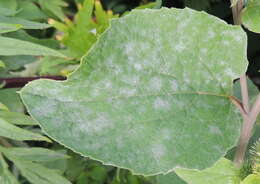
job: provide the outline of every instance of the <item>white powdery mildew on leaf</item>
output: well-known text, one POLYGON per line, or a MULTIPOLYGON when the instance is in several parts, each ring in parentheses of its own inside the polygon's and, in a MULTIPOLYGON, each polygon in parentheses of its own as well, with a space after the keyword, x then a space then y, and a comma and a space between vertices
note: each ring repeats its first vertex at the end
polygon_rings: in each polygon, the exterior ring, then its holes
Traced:
POLYGON ((31 110, 33 111, 31 112, 35 113, 40 116, 45 117, 49 117, 53 115, 54 115, 56 108, 57 110, 57 105, 58 105, 57 101, 52 100, 50 101, 51 100, 47 100, 45 101, 41 101, 41 103, 37 104, 37 106, 31 110))
POLYGON ((150 79, 149 84, 149 89, 152 91, 160 91, 162 87, 163 83, 161 78, 157 77, 154 77, 150 79))
POLYGON ((222 133, 220 129, 219 128, 219 127, 211 125, 210 124, 209 129, 210 133, 215 134, 222 135, 222 133))
POLYGON ((142 64, 139 63, 135 63, 134 66, 134 68, 138 71, 142 70, 143 68, 142 64))
POLYGON ((153 108, 156 110, 161 110, 168 111, 170 108, 170 103, 166 100, 159 97, 158 97, 154 100, 153 104, 153 108))
POLYGON ((167 128, 163 128, 160 133, 160 138, 161 136, 164 140, 168 140, 168 141, 172 139, 173 132, 171 131, 167 128))
POLYGON ((154 159, 158 161, 162 159, 163 155, 164 157, 166 153, 166 149, 164 145, 162 144, 154 144, 153 146, 152 144, 151 151, 152 155, 154 159))
POLYGON ((170 84, 172 91, 177 91, 178 89, 178 84, 177 80, 172 80, 171 79, 170 84))
POLYGON ((186 48, 185 44, 183 42, 179 42, 179 43, 174 45, 174 49, 178 52, 181 52, 185 50, 186 48))
POLYGON ((131 56, 134 52, 135 54, 136 44, 135 43, 128 42, 125 46, 125 51, 126 55, 131 56))
POLYGON ((230 68, 226 68, 224 71, 226 75, 227 75, 231 78, 234 79, 240 76, 236 73, 230 68))
POLYGON ((241 75, 246 69, 246 36, 240 28, 228 25, 206 14, 187 9, 181 10, 164 8, 159 10, 149 10, 135 11, 117 20, 113 20, 109 29, 101 35, 95 46, 84 58, 80 68, 70 76, 72 80, 58 83, 42 81, 41 88, 37 89, 37 84, 33 82, 22 91, 25 104, 49 135, 64 145, 79 153, 115 166, 130 169, 137 174, 151 175, 166 172, 172 170, 178 166, 182 167, 203 169, 210 166, 236 143, 240 124, 237 120, 237 115, 230 101, 226 96, 232 96, 232 82, 235 74, 241 75), (57 100, 58 105, 42 104, 37 101, 47 99, 57 100), (222 116, 216 116, 218 108, 229 113, 222 116), (241 43, 234 37, 234 33, 243 37, 241 43), (199 150, 192 153, 195 159, 191 158, 187 150, 195 150, 199 150), (206 145, 199 141, 209 136, 206 145), (70 105, 71 100, 74 103, 80 103, 84 106, 70 105), (33 112, 38 105, 45 106, 33 112), (41 114, 41 109, 49 111, 41 114), (67 131, 65 135, 61 130, 67 131), (228 136, 228 140, 223 141, 228 136), (90 108, 90 112, 86 107, 90 108))
POLYGON ((140 76, 136 75, 132 75, 134 74, 130 75, 122 75, 121 77, 121 81, 122 81, 127 84, 134 86, 138 85, 138 84, 140 81, 140 76))
POLYGON ((79 131, 80 132, 91 134, 95 134, 99 132, 103 132, 107 131, 112 128, 114 128, 114 122, 107 113, 98 113, 95 118, 88 120, 90 121, 83 121, 75 122, 79 124, 78 125, 76 128, 77 132, 79 131))
POLYGON ((120 88, 119 93, 120 96, 132 96, 136 94, 137 90, 138 89, 130 88, 120 88))

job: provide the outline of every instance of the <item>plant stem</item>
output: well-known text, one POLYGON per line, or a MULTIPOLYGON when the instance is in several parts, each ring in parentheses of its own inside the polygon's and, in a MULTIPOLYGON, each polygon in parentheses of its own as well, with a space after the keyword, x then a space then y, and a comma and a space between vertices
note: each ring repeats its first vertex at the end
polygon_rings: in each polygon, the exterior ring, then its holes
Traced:
MULTIPOLYGON (((241 23, 241 12, 243 8, 244 4, 244 0, 238 0, 237 4, 232 7, 233 20, 235 25, 240 25, 241 23)), ((230 1, 232 5, 232 0, 230 0, 230 1)))
MULTIPOLYGON (((241 167, 244 161, 245 154, 248 146, 249 140, 250 140, 253 128, 258 115, 260 112, 260 95, 258 95, 258 96, 255 103, 250 111, 249 102, 248 92, 247 79, 245 74, 240 77, 240 81, 242 98, 243 112, 241 113, 243 116, 243 125, 242 127, 238 145, 236 151, 234 159, 234 163, 239 167, 241 167)), ((243 8, 244 4, 244 0, 239 0, 236 5, 232 7, 233 18, 235 26, 236 25, 241 25, 241 12, 243 8)))
POLYGON ((246 113, 247 115, 250 111, 249 102, 248 87, 247 82, 247 78, 245 74, 243 74, 240 78, 241 93, 242 97, 243 106, 244 110, 246 113))
POLYGON ((239 141, 235 155, 234 162, 237 166, 241 167, 242 163, 243 165, 245 155, 249 141, 250 140, 253 128, 258 115, 260 112, 260 95, 258 95, 258 96, 254 105, 253 105, 252 109, 247 116, 244 117, 244 121, 239 141))

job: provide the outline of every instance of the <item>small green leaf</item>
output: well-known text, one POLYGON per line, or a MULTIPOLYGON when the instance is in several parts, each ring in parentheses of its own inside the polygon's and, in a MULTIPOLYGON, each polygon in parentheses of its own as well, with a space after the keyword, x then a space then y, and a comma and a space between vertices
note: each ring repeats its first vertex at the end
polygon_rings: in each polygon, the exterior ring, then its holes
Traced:
POLYGON ((0 15, 0 23, 13 24, 18 24, 22 25, 23 29, 45 29, 51 27, 51 25, 43 23, 39 23, 37 22, 31 21, 17 17, 8 17, 0 15))
POLYGON ((247 6, 243 9, 242 14, 241 13, 243 25, 251 31, 258 33, 260 33, 260 1, 258 0, 249 0, 247 6))
MULTIPOLYGON (((17 17, 29 20, 43 20, 48 18, 40 8, 36 4, 36 2, 30 1, 19 0, 18 3, 19 8, 19 12, 16 14, 16 18, 17 17)), ((53 1, 47 1, 49 3, 53 1)))
POLYGON ((21 113, 6 111, 0 111, 0 118, 1 118, 8 122, 12 124, 19 125, 37 125, 37 123, 29 116, 25 115, 21 113))
POLYGON ((11 32, 16 31, 17 31, 17 30, 22 28, 22 25, 18 24, 14 24, 0 23, 0 34, 3 33, 11 32))
POLYGON ((248 176, 240 183, 243 184, 259 184, 260 182, 260 175, 258 174, 259 175, 253 174, 252 174, 248 176))
POLYGON ((16 140, 20 141, 31 140, 40 141, 44 141, 51 142, 51 140, 46 137, 39 134, 35 133, 29 131, 18 127, 14 125, 9 123, 3 119, 1 117, 0 119, 0 136, 16 140))
POLYGON ((7 155, 10 157, 15 158, 19 160, 25 161, 44 162, 49 162, 63 159, 67 159, 70 157, 62 153, 48 149, 42 148, 5 148, 1 147, 0 150, 1 151, 6 155, 7 155))
POLYGON ((0 55, 6 55, 4 56, 13 55, 23 55, 48 56, 65 57, 64 55, 57 51, 43 46, 32 43, 29 42, 16 39, 5 37, 0 36, 0 55))
POLYGON ((0 60, 0 68, 5 68, 5 63, 4 62, 0 60))
POLYGON ((43 0, 39 0, 38 2, 43 10, 44 11, 48 13, 46 14, 48 14, 53 17, 53 16, 59 18, 60 20, 64 20, 65 18, 65 16, 62 10, 62 7, 64 7, 68 5, 62 0, 53 0, 49 1, 43 0))
POLYGON ((7 106, 0 102, 0 110, 9 111, 9 110, 7 106))
POLYGON ((21 171, 22 175, 26 178, 33 184, 71 184, 71 182, 67 180, 67 179, 60 175, 55 172, 55 170, 49 169, 39 164, 31 162, 18 160, 16 159, 12 159, 12 160, 20 171, 21 171))
POLYGON ((17 88, 7 88, 5 89, 0 89, 0 100, 10 111, 15 112, 19 112, 23 113, 24 111, 24 107, 18 94, 17 91, 21 89, 17 88))
POLYGON ((202 184, 206 183, 211 184, 240 184, 239 169, 237 169, 231 161, 224 158, 221 158, 215 165, 210 168, 200 171, 199 170, 183 169, 179 168, 175 169, 175 171, 179 177, 180 177, 189 184, 202 184))

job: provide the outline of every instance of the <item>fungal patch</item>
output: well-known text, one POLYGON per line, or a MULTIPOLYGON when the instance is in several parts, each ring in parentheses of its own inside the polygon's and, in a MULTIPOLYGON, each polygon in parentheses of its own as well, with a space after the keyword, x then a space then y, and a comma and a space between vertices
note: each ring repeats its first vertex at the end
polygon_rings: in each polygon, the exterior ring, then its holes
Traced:
POLYGON ((157 77, 152 77, 154 78, 151 78, 149 83, 150 89, 157 91, 160 91, 162 87, 162 80, 161 79, 157 77))
POLYGON ((78 130, 82 132, 84 132, 90 134, 102 132, 110 128, 112 128, 114 127, 114 123, 113 122, 108 116, 106 113, 99 113, 96 117, 87 121, 80 121, 77 127, 78 130))
POLYGON ((239 76, 234 72, 233 72, 231 68, 227 67, 224 72, 225 72, 225 74, 229 76, 230 77, 232 78, 230 79, 234 79, 239 76))
POLYGON ((169 102, 159 97, 158 97, 154 100, 153 107, 154 109, 159 110, 169 110, 170 109, 170 105, 169 102))
POLYGON ((170 80, 170 85, 172 90, 175 91, 177 91, 178 87, 178 84, 176 80, 172 80, 171 82, 170 80))
POLYGON ((219 127, 211 125, 210 127, 209 125, 209 129, 210 133, 215 134, 221 135, 222 133, 220 129, 219 128, 219 127))
POLYGON ((161 160, 161 158, 165 155, 166 151, 166 149, 164 145, 160 144, 156 144, 152 146, 151 151, 153 158, 157 160, 161 160))

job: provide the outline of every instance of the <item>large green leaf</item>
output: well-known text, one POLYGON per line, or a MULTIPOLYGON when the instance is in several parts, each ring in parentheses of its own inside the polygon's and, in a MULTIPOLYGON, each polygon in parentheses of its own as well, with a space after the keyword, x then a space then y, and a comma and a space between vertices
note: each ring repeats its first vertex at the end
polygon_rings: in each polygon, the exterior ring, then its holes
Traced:
POLYGON ((240 27, 228 25, 219 19, 202 12, 194 11, 186 8, 185 10, 164 8, 159 10, 137 10, 120 19, 111 21, 111 27, 102 35, 97 43, 83 60, 80 68, 65 82, 57 82, 49 80, 39 80, 31 83, 21 90, 21 96, 23 101, 31 115, 37 120, 47 134, 62 144, 83 155, 101 161, 105 164, 112 165, 132 170, 136 174, 152 175, 167 172, 177 167, 202 169, 210 166, 235 145, 238 140, 241 122, 241 118, 236 108, 232 103, 232 81, 245 72, 247 64, 246 53, 246 35, 240 27))
POLYGON ((240 182, 239 171, 231 161, 223 158, 217 162, 213 167, 200 171, 196 170, 192 170, 184 169, 179 168, 175 170, 177 174, 189 184, 202 184, 206 183, 211 184, 239 184, 240 182))
POLYGON ((13 55, 39 55, 48 56, 65 57, 64 55, 57 51, 43 46, 32 43, 29 42, 16 39, 5 37, 0 36, 0 44, 1 42, 0 49, 0 55, 6 55, 4 56, 13 55))
POLYGON ((249 0, 247 5, 242 12, 242 19, 243 25, 249 29, 251 31, 258 33, 260 33, 260 1, 258 0, 249 0))

